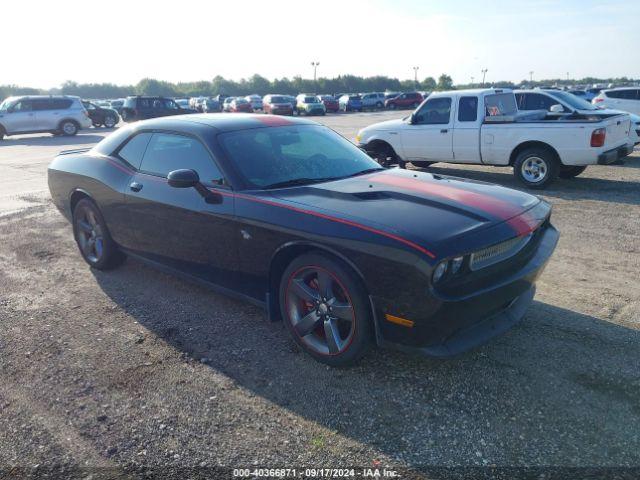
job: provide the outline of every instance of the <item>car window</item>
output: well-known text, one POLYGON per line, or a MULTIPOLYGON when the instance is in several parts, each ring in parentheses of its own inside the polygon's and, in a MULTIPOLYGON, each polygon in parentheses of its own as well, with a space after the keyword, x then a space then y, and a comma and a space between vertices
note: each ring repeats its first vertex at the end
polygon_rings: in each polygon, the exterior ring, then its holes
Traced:
POLYGON ((32 111, 32 101, 30 100, 25 99, 20 101, 15 104, 14 105, 12 110, 15 112, 27 112, 32 111))
POLYGON ((606 92, 607 97, 619 99, 625 99, 629 100, 636 99, 636 91, 634 90, 616 90, 612 91, 606 92))
POLYGON ((141 166, 141 162, 148 144, 153 134, 151 133, 141 133, 134 136, 126 142, 126 144, 118 151, 118 156, 130 164, 138 170, 141 166))
POLYGON ((512 93, 499 93, 485 96, 485 116, 512 115, 517 112, 515 97, 512 93))
POLYGON ((182 135, 163 133, 154 133, 149 142, 144 155, 140 169, 146 172, 166 177, 169 172, 180 169, 192 169, 196 171, 204 184, 215 184, 222 176, 213 159, 202 143, 196 139, 182 135))
POLYGON ((326 127, 312 125, 240 130, 219 135, 222 146, 233 163, 252 188, 262 188, 270 185, 295 179, 311 179, 332 178, 346 176, 368 169, 379 167, 377 163, 347 140, 326 127))
POLYGON ((164 99, 164 108, 171 109, 177 109, 178 107, 178 106, 174 100, 170 99, 164 99))
POLYGON ((35 111, 44 111, 52 109, 52 105, 50 100, 48 99, 33 99, 32 102, 32 109, 35 111))
POLYGON ((452 101, 451 98, 445 97, 439 97, 427 101, 414 116, 414 124, 448 124, 450 120, 451 106, 452 101))
POLYGON ((549 111, 552 105, 560 104, 560 102, 548 96, 541 94, 534 93, 530 94, 525 94, 525 110, 545 110, 549 111))
POLYGON ((66 109, 70 108, 73 102, 71 99, 57 98, 59 99, 53 98, 55 99, 51 99, 51 109, 55 110, 59 110, 66 109))
POLYGON ((478 97, 474 96, 465 96, 460 98, 458 116, 458 120, 462 122, 472 122, 477 120, 478 101, 478 97))

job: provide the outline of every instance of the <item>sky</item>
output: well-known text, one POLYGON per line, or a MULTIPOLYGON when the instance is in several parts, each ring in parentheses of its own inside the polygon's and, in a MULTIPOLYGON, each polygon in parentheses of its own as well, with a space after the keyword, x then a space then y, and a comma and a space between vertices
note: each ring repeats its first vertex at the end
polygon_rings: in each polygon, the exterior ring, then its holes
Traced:
POLYGON ((135 84, 145 76, 174 82, 208 80, 217 75, 236 80, 258 73, 270 79, 297 76, 313 78, 312 62, 319 62, 317 76, 332 77, 347 73, 362 76, 385 75, 402 79, 413 78, 416 65, 420 79, 447 73, 457 83, 480 82, 483 69, 487 69, 486 81, 523 81, 533 71, 532 79, 599 77, 640 77, 640 0, 512 0, 508 1, 454 0, 321 0, 185 0, 177 1, 11 0, 2 6, 0 83, 43 88, 56 87, 67 80, 89 83, 135 84))

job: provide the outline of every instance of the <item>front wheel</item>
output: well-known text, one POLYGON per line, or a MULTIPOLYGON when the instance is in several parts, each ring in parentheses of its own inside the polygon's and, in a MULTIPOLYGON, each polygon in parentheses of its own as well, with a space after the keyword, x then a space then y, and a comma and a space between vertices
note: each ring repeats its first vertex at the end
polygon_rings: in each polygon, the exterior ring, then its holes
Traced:
POLYGON ((309 253, 294 259, 285 272, 280 283, 280 307, 284 321, 293 339, 305 352, 318 361, 334 367, 346 366, 354 363, 365 354, 371 344, 372 332, 372 317, 367 295, 356 275, 345 265, 337 260, 319 253, 309 253))
POLYGON ((437 162, 427 161, 411 161, 412 164, 417 167, 424 168, 428 167, 437 162))
POLYGON ((579 175, 585 171, 587 167, 585 166, 561 166, 559 173, 559 177, 563 179, 570 179, 575 177, 579 175))
POLYGON ((536 189, 544 189, 555 180, 559 172, 559 162, 553 153, 548 150, 534 147, 526 149, 519 153, 514 163, 514 175, 519 181, 529 188, 536 189))
POLYGON ((104 119, 104 126, 107 128, 113 128, 117 123, 117 119, 112 115, 107 115, 104 119))
POLYGON ((73 211, 73 226, 74 236, 81 254, 83 258, 90 266, 100 270, 105 270, 113 268, 122 263, 125 257, 112 239, 103 217, 96 204, 88 198, 84 198, 78 202, 73 211))

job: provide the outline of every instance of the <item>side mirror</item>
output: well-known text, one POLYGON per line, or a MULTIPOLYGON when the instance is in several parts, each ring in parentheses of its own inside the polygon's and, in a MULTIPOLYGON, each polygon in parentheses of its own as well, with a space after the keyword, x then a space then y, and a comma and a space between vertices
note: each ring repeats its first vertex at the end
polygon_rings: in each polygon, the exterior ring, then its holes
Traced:
POLYGON ((550 112, 553 113, 564 113, 564 108, 562 105, 558 104, 555 104, 550 107, 550 112))
POLYGON ((170 172, 167 177, 169 186, 176 188, 189 188, 194 187, 200 183, 200 181, 198 173, 191 169, 178 169, 170 172))

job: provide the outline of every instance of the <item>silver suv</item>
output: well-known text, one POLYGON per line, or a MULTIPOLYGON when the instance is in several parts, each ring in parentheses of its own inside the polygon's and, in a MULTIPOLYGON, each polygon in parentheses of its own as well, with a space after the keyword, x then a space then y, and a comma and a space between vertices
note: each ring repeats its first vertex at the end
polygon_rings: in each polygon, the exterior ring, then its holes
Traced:
POLYGON ((79 97, 59 95, 55 96, 19 96, 6 98, 0 105, 0 140, 6 135, 47 132, 69 136, 75 135, 81 128, 89 128, 92 124, 91 120, 79 97))

